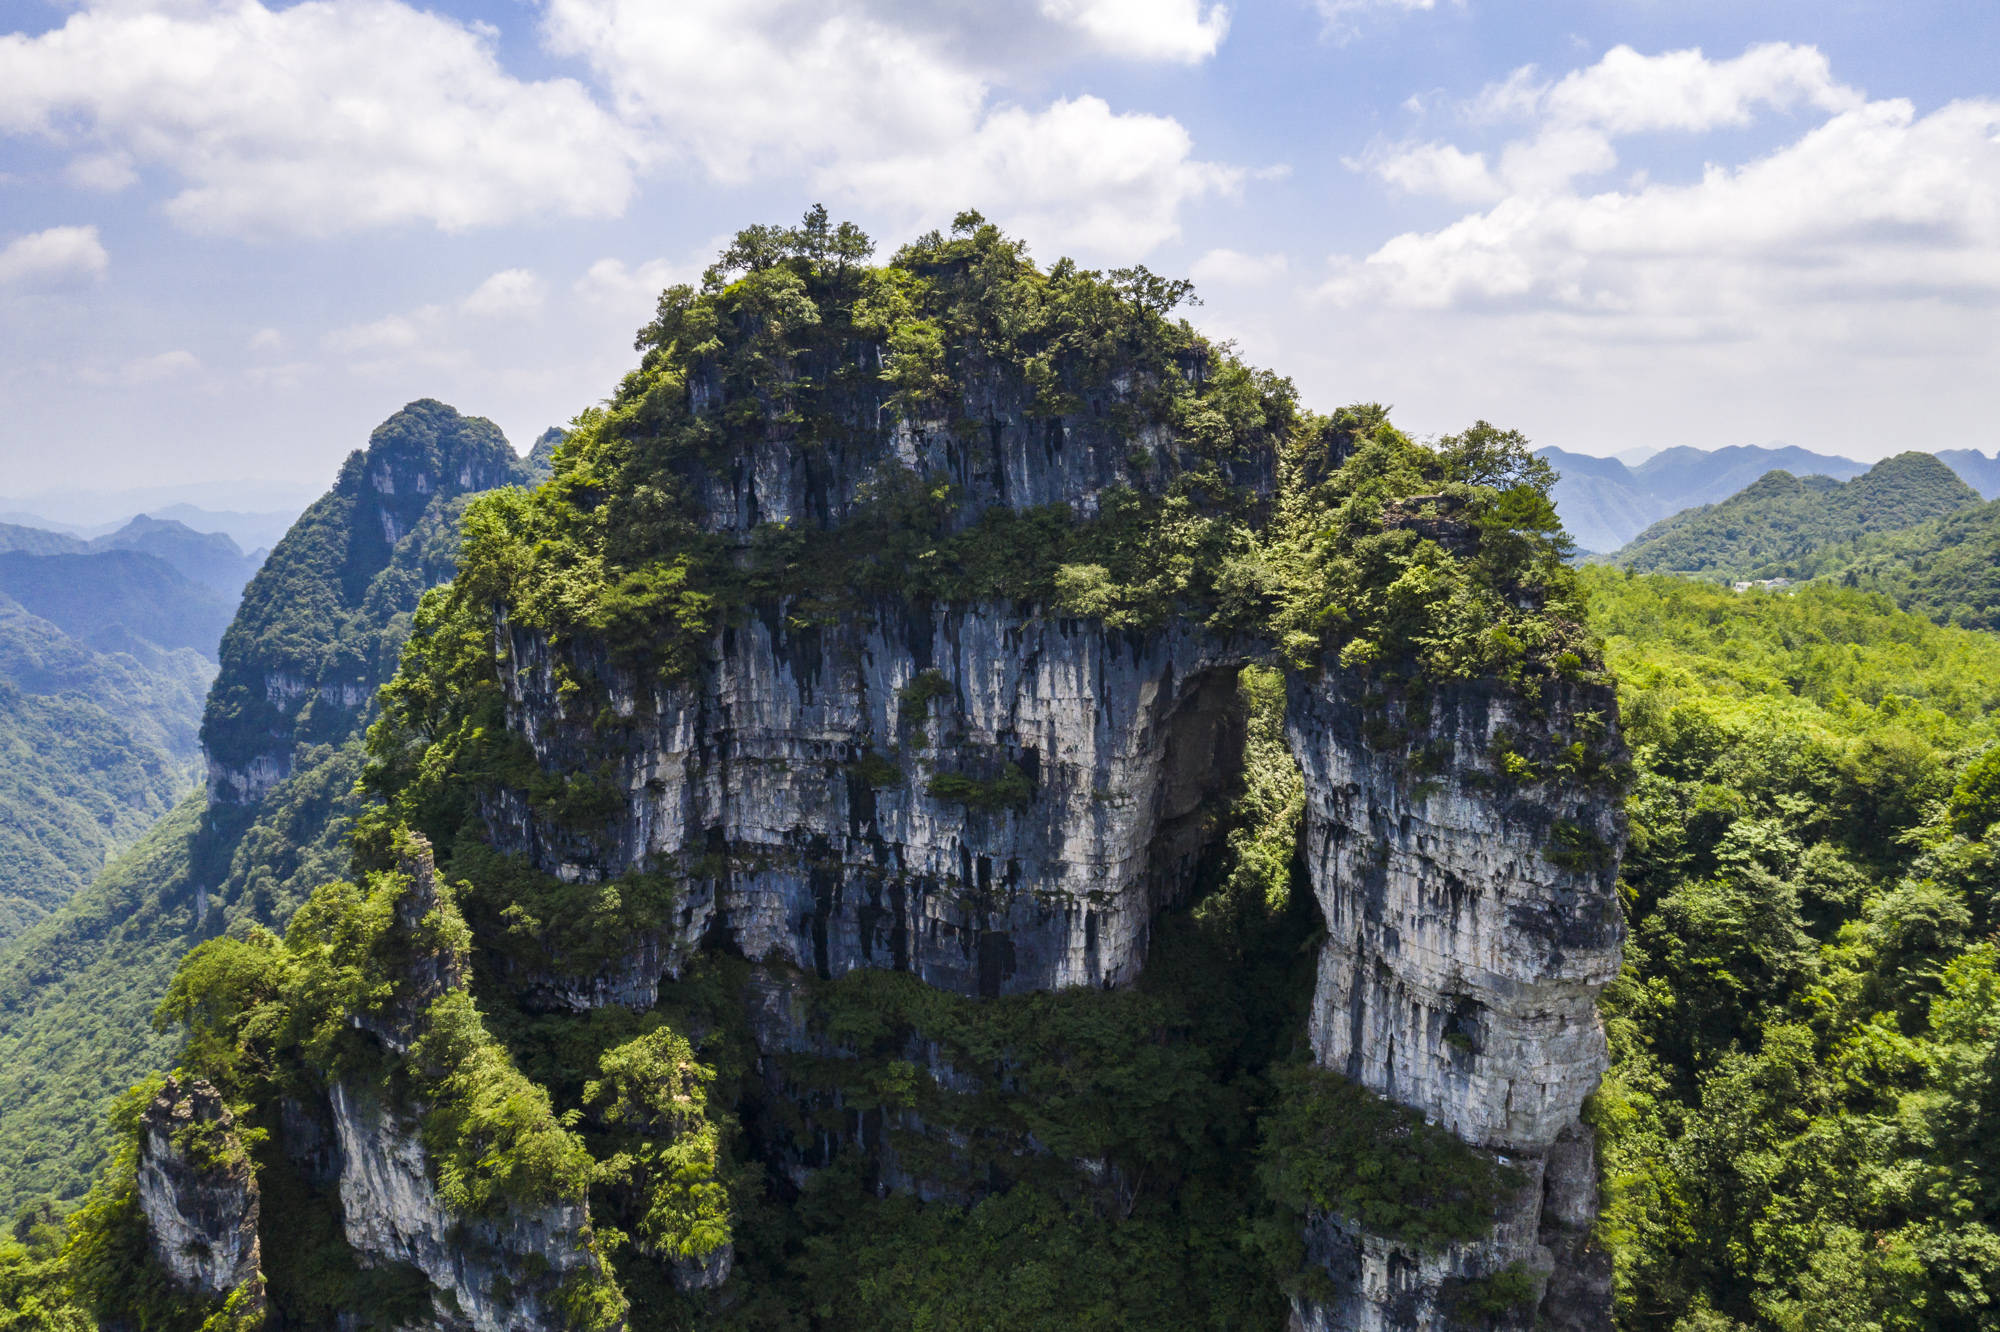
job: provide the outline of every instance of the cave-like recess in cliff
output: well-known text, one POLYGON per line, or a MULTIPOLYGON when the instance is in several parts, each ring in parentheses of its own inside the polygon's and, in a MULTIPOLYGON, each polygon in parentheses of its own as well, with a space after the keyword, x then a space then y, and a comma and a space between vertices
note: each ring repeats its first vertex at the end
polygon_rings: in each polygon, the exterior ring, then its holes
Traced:
MULTIPOLYGON (((192 1059, 297 1161, 347 1263, 412 1262, 458 1301, 500 1271, 517 1299, 583 1326, 1272 1326, 1290 1314, 1304 1327, 1597 1325, 1589 1145, 1578 1111, 1602 1064, 1593 998, 1616 964, 1620 757, 1614 703, 1581 617, 1542 467, 1518 436, 1486 425, 1422 446, 1366 405, 1323 417, 1170 314, 1186 290, 1144 270, 1043 269, 975 214, 870 266, 863 237, 816 217, 743 233, 701 287, 663 294, 637 369, 555 449, 551 481, 473 503, 455 581, 426 595, 375 731, 355 868, 373 887, 327 893, 255 1002, 197 1007, 192 1059), (447 1220, 470 1161, 490 1270, 469 1275, 435 1236, 356 1227, 364 1102, 416 1137, 447 1220), (594 1255, 563 1279, 522 1277, 535 1250, 511 1214, 594 1255), (414 830, 450 889, 399 926, 414 868, 414 830), (352 981, 315 983, 328 937, 352 940, 352 981), (465 955, 449 986, 409 961, 441 941, 465 955), (615 1089, 653 1067, 678 1069, 668 1101, 615 1089), (336 1033, 344 1062, 316 1070, 296 1030, 336 1033), (257 1072, 221 1054, 257 1029, 257 1072), (260 1003, 284 1003, 290 1027, 249 1022, 260 1003), (348 1135, 327 1161, 314 1121, 348 1135)), ((265 1250, 296 1239, 266 1210, 265 1250)))

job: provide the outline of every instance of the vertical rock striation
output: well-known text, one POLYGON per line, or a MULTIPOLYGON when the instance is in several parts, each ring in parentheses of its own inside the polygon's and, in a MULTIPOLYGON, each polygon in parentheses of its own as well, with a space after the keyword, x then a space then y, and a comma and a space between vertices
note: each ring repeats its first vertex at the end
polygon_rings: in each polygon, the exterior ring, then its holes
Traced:
POLYGON ((370 1092, 336 1082, 327 1095, 339 1154, 338 1188, 345 1239, 365 1263, 403 1263, 422 1271, 433 1284, 441 1325, 485 1332, 531 1332, 567 1324, 549 1301, 570 1274, 596 1271, 597 1259, 584 1240, 587 1217, 580 1203, 560 1203, 538 1208, 510 1208, 495 1217, 469 1216, 452 1211, 439 1200, 416 1122, 370 1092))
POLYGON ((1143 966, 1151 920, 1184 886, 1208 831, 1198 812, 1229 780, 1242 739, 1231 706, 1242 649, 1180 626, 1152 636, 1110 631, 1099 623, 979 605, 876 608, 874 615, 801 631, 772 615, 723 631, 695 687, 649 688, 597 661, 562 660, 536 635, 504 630, 509 721, 548 771, 589 771, 608 761, 616 771, 616 809, 608 831, 578 834, 503 793, 487 810, 495 843, 568 880, 598 880, 647 865, 683 874, 687 895, 665 938, 641 940, 613 973, 545 983, 546 1003, 576 1007, 613 1000, 649 1006, 655 984, 704 939, 722 938, 751 959, 776 958, 829 977, 863 966, 908 970, 937 987, 972 996, 1130 982, 1143 966), (557 679, 594 674, 612 701, 619 725, 565 717, 557 679))
POLYGON ((1536 780, 1532 769, 1510 771, 1506 756, 1534 748, 1534 735, 1577 730, 1589 711, 1607 726, 1616 707, 1608 688, 1576 686, 1557 688, 1536 713, 1488 682, 1437 689, 1424 716, 1365 695, 1361 680, 1332 669, 1292 681, 1288 726, 1307 788, 1306 858, 1327 926, 1311 1017, 1311 1043, 1319 1063, 1419 1112, 1467 1142, 1503 1155, 1528 1178, 1490 1239, 1437 1254, 1410 1253, 1326 1219, 1316 1224, 1312 1246, 1341 1293, 1331 1305, 1301 1305, 1298 1324, 1311 1330, 1451 1327, 1453 1288, 1518 1264, 1533 1273, 1547 1324, 1565 1327, 1608 1326, 1608 1282, 1587 1242, 1596 1207, 1590 1134, 1578 1115, 1608 1063, 1595 997, 1617 972, 1622 929, 1614 882, 1625 831, 1617 803, 1587 780, 1536 780), (1370 728, 1401 736, 1396 745, 1370 744, 1370 728))

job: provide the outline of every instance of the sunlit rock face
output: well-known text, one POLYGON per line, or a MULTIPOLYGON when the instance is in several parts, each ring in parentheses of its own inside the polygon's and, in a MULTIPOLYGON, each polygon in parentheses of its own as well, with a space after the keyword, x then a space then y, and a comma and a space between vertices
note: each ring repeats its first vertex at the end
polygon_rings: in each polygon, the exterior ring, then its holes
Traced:
POLYGON ((253 1307, 263 1299, 258 1232, 260 1197, 255 1175, 222 1096, 207 1081, 172 1075, 141 1114, 137 1190, 153 1254, 179 1291, 201 1299, 221 1300, 244 1287, 253 1307))
MULTIPOLYGON (((1586 781, 1518 780, 1502 761, 1520 735, 1571 729, 1581 711, 1615 718, 1614 702, 1605 688, 1564 687, 1543 700, 1539 716, 1489 684, 1469 683, 1434 692, 1426 716, 1364 698, 1359 681, 1333 670, 1291 682, 1287 727, 1307 784, 1306 857, 1327 927, 1311 1016, 1311 1041, 1318 1062, 1424 1114, 1466 1141, 1504 1156, 1528 1178, 1489 1239, 1432 1254, 1410 1253, 1327 1220, 1315 1227, 1311 1245, 1343 1294, 1331 1306, 1300 1305, 1299 1326, 1306 1329, 1455 1327, 1453 1288, 1519 1263, 1536 1274, 1542 1323, 1565 1328, 1609 1326, 1609 1268, 1587 1242, 1597 1208, 1590 1132, 1578 1118, 1608 1063, 1595 997, 1616 973, 1623 928, 1614 885, 1625 832, 1617 800, 1586 781), (1368 743, 1370 724, 1406 739, 1393 753, 1368 743), (1406 755, 1425 755, 1418 773, 1406 755)), ((1537 1309, 1519 1310, 1528 1327, 1537 1309)))
POLYGON ((488 813, 496 843, 567 879, 601 879, 643 865, 676 867, 692 881, 677 920, 609 973, 545 981, 542 992, 555 1007, 652 1002, 652 986, 702 940, 719 934, 751 959, 777 958, 828 977, 860 967, 899 968, 958 994, 985 995, 1132 981, 1142 969, 1152 917, 1185 886, 1208 832, 1196 813, 1233 775, 1242 738, 1232 703, 1241 648, 1185 630, 1139 637, 1080 620, 1021 615, 1009 606, 881 607, 873 619, 799 631, 763 618, 723 632, 696 685, 648 691, 597 662, 627 729, 609 745, 604 727, 563 717, 555 656, 533 635, 507 634, 509 719, 552 771, 615 763, 623 801, 608 833, 583 836, 536 819, 519 800, 496 799, 488 813), (970 797, 952 795, 952 780, 975 784, 970 797))

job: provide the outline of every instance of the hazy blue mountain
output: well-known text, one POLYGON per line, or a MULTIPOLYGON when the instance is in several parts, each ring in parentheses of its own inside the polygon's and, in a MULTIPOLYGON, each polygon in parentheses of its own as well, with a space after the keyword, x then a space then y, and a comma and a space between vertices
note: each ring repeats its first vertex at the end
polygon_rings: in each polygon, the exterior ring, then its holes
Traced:
POLYGON ((0 553, 0 593, 99 652, 128 652, 144 646, 162 649, 190 648, 214 660, 238 598, 198 584, 155 555, 126 549, 37 556, 21 552, 0 553))
POLYGON ((1989 501, 2000 497, 2000 456, 1990 458, 1980 451, 1968 449, 1941 450, 1935 455, 1949 466, 1964 480, 1989 501))
POLYGON ((1714 503, 1738 492, 1770 471, 1783 470, 1796 476, 1819 475, 1845 481, 1868 470, 1869 464, 1789 446, 1745 446, 1706 450, 1683 446, 1660 451, 1636 466, 1550 447, 1537 452, 1558 471, 1559 479, 1552 493, 1563 522, 1582 551, 1604 553, 1619 549, 1652 523, 1688 508, 1714 503))
POLYGON ((88 549, 88 543, 77 536, 39 527, 0 522, 0 553, 15 552, 37 555, 80 553, 88 549))
POLYGON ((256 569, 258 561, 247 555, 230 536, 221 532, 200 532, 176 520, 157 518, 141 514, 115 532, 90 542, 91 551, 131 550, 157 557, 186 577, 233 600, 238 597, 256 569))

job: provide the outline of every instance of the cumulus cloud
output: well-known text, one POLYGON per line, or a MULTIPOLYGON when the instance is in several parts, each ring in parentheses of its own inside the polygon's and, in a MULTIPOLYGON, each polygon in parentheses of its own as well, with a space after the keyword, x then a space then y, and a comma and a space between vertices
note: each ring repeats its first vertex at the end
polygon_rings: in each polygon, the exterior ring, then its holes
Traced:
MULTIPOLYGON (((1192 198, 1236 189, 1242 173, 1197 159, 1186 129, 1170 117, 1115 110, 1096 96, 1067 97, 1037 109, 1000 98, 993 73, 952 34, 858 4, 830 7, 803 0, 694 0, 666 7, 646 0, 549 0, 543 28, 551 50, 586 60, 626 121, 648 127, 664 150, 723 184, 803 172, 828 197, 866 200, 914 216, 983 205, 1032 237, 1061 245, 1114 243, 1129 253, 1176 235, 1180 208, 1192 198)), ((1133 7, 1110 0, 1049 0, 1065 21, 1085 26, 1127 55, 1183 60, 1222 34, 1226 12, 1180 3, 1148 7, 1162 22, 1143 34, 1133 7)))
POLYGON ((543 302, 545 291, 543 281, 531 270, 516 268, 497 272, 485 280, 462 301, 461 308, 466 314, 489 317, 523 313, 537 309, 543 302))
POLYGON ((1083 35, 1096 47, 1111 54, 1136 59, 1196 63, 1213 55, 1227 34, 1230 12, 1218 3, 1204 9, 1197 0, 1040 0, 1040 14, 1083 35))
POLYGON ((821 171, 820 185, 921 210, 941 199, 1005 201, 1010 225, 1030 235, 1106 251, 1143 252, 1178 235, 1181 206, 1204 195, 1235 193, 1243 182, 1243 171, 1194 160, 1188 131, 1169 117, 1114 112, 1098 97, 1059 100, 1041 113, 1008 106, 989 114, 972 134, 943 148, 821 171))
POLYGON ((315 0, 274 10, 256 0, 186 0, 166 8, 108 3, 86 8, 46 34, 0 36, 0 132, 35 135, 79 150, 71 178, 97 189, 125 184, 134 163, 159 165, 180 184, 166 211, 197 231, 331 234, 373 225, 422 222, 450 231, 539 214, 598 216, 619 213, 633 192, 639 141, 574 80, 521 81, 502 69, 489 34, 391 0, 315 0))
POLYGON ((0 249, 0 286, 48 285, 102 276, 110 261, 96 226, 60 226, 16 238, 0 249))
MULTIPOLYGON (((1437 229, 1398 235, 1361 260, 1343 259, 1326 293, 1342 303, 1369 301, 1432 309, 1502 304, 1621 316, 1625 328, 1714 329, 1718 320, 1775 321, 1788 309, 1861 302, 2000 300, 2000 101, 1960 100, 1920 118, 1906 100, 1867 101, 1832 80, 1818 52, 1760 47, 1733 61, 1704 62, 1697 53, 1677 52, 1647 60, 1621 48, 1593 67, 1514 99, 1545 119, 1501 152, 1498 172, 1486 172, 1483 158, 1464 154, 1462 198, 1487 192, 1492 205, 1437 229), (1798 105, 1832 113, 1797 139, 1755 160, 1735 166, 1710 165, 1696 182, 1638 181, 1624 189, 1583 191, 1573 182, 1616 164, 1610 134, 1737 125, 1755 108, 1798 105)), ((1424 179, 1415 150, 1370 165, 1385 181, 1425 184, 1440 194, 1441 169, 1424 179)))

